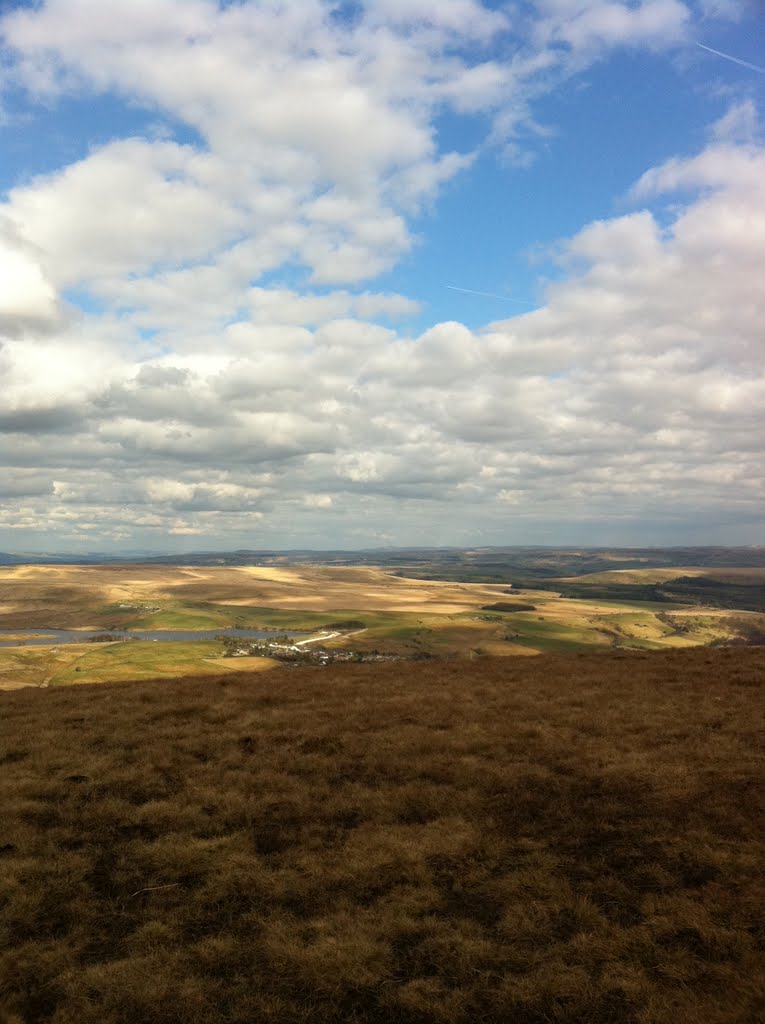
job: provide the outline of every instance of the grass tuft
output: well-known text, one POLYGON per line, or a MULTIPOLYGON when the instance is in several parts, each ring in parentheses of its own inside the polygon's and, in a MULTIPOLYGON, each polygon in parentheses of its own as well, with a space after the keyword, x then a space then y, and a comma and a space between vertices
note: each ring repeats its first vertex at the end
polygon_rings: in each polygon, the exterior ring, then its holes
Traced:
POLYGON ((762 690, 765 679, 765 650, 740 648, 649 652, 620 651, 511 660, 356 666, 5 692, 0 699, 0 1021, 4 1024, 331 1024, 473 1024, 749 1024, 764 1013, 762 690))

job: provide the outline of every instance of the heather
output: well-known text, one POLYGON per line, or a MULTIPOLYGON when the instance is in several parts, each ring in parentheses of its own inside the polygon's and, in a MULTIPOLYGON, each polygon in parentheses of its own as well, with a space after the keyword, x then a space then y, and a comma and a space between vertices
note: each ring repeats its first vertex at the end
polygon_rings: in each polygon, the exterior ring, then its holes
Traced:
POLYGON ((340 666, 7 692, 0 695, 0 1019, 5 1024, 256 1024, 260 1022, 483 1024, 745 1024, 765 1014, 763 903, 762 710, 765 649, 723 648, 340 666))

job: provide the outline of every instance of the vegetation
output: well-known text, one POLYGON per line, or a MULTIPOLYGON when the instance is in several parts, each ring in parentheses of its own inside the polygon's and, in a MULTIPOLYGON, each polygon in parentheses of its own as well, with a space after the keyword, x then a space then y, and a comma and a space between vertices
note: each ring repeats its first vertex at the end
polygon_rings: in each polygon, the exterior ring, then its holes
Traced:
MULTIPOLYGON (((473 582, 501 582, 510 576, 518 586, 521 579, 533 580, 535 587, 540 580, 579 576, 607 571, 646 570, 668 567, 748 568, 753 567, 765 568, 765 547, 736 548, 720 547, 598 549, 509 547, 505 548, 459 549, 418 549, 377 552, 375 564, 391 567, 401 575, 420 579, 459 580, 473 582)), ((332 553, 325 553, 328 561, 332 553)))
MULTIPOLYGON (((78 644, 55 647, 46 646, 0 649, 0 691, 21 686, 52 687, 123 680, 169 678, 187 675, 219 674, 223 671, 239 669, 239 664, 221 660, 225 652, 224 644, 206 641, 163 643, 148 641, 122 641, 112 644, 78 644)), ((270 662, 261 666, 246 665, 249 668, 264 668, 275 664, 270 662)))
POLYGON ((531 604, 518 602, 496 602, 492 604, 482 606, 482 610, 492 611, 509 612, 536 611, 536 606, 531 604))
POLYGON ((720 608, 765 612, 765 573, 746 580, 719 579, 707 576, 685 576, 669 581, 661 586, 662 597, 678 602, 709 605, 720 608))
POLYGON ((54 686, 112 681, 160 678, 171 678, 191 673, 200 675, 220 673, 225 667, 220 660, 224 652, 223 644, 209 641, 178 642, 165 644, 135 640, 91 648, 82 656, 56 673, 49 681, 49 685, 54 686))
MULTIPOLYGON (((130 635, 125 630, 261 628, 283 632, 342 633, 325 643, 342 661, 341 651, 401 658, 472 658, 479 652, 507 656, 611 646, 647 649, 725 643, 760 643, 765 635, 765 615, 752 610, 765 590, 765 570, 756 567, 686 569, 685 601, 638 599, 672 587, 678 570, 674 567, 604 571, 571 580, 524 580, 523 596, 517 600, 506 575, 502 584, 421 581, 396 576, 376 566, 295 565, 189 567, 144 564, 138 565, 23 566, 0 568, 3 597, 0 626, 23 638, 25 629, 57 627, 90 630, 104 640, 130 635), (740 591, 740 608, 710 607, 705 580, 713 580, 716 603, 728 605, 740 591)), ((32 685, 205 673, 221 669, 209 660, 223 655, 223 649, 159 643, 129 652, 106 646, 102 656, 62 649, 0 648, 0 690, 22 683, 32 685)), ((561 567, 584 554, 546 551, 544 567, 561 567)), ((476 552, 476 564, 486 567, 487 553, 476 552)), ((590 562, 605 561, 605 555, 589 554, 590 562)), ((534 552, 524 552, 527 563, 534 562, 534 552)), ((490 555, 498 565, 501 552, 490 555)), ((470 562, 471 552, 459 556, 470 562)))
MULTIPOLYGON (((652 583, 606 581, 598 578, 586 577, 572 581, 559 580, 555 581, 521 581, 522 586, 554 591, 563 597, 595 600, 634 601, 649 602, 655 606, 705 605, 710 607, 765 612, 765 571, 745 580, 719 579, 705 575, 693 576, 684 576, 652 583)), ((601 576, 613 577, 610 573, 601 576)))
POLYGON ((765 649, 695 649, 682 651, 581 653, 570 656, 327 668, 9 692, 0 695, 0 1019, 5 1024, 335 1024, 473 1024, 745 1024, 765 1014, 763 880, 762 689, 765 682, 765 649))
MULTIPOLYGON (((727 547, 719 546, 652 548, 566 548, 518 546, 463 549, 434 547, 327 551, 306 549, 287 551, 261 550, 241 550, 225 552, 201 552, 144 557, 140 562, 149 566, 294 566, 307 564, 340 567, 381 566, 418 578, 490 582, 504 578, 507 574, 532 576, 536 578, 572 576, 609 570, 649 569, 658 567, 703 566, 718 568, 756 567, 765 568, 765 547, 727 547)), ((0 565, 52 564, 109 565, 122 569, 119 558, 111 556, 36 555, 32 558, 0 553, 0 565)))
POLYGON ((325 630, 360 630, 366 628, 367 624, 365 621, 357 619, 346 619, 348 620, 332 621, 334 622, 325 623, 321 628, 325 630))

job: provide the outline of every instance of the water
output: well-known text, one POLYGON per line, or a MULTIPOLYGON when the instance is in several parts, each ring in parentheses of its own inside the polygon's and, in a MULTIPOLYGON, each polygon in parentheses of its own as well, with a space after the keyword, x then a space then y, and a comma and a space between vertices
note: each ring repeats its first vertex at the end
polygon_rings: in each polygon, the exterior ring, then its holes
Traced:
POLYGON ((246 640, 272 638, 279 635, 285 635, 286 630, 268 631, 264 630, 223 628, 208 630, 157 630, 145 631, 141 630, 117 631, 104 629, 92 630, 69 630, 47 629, 43 630, 18 628, 14 630, 0 630, 0 647, 21 646, 62 645, 87 642, 95 636, 108 634, 122 640, 129 641, 135 639, 166 642, 211 641, 223 636, 246 640), (12 640, 7 637, 23 635, 26 639, 22 640, 12 640))

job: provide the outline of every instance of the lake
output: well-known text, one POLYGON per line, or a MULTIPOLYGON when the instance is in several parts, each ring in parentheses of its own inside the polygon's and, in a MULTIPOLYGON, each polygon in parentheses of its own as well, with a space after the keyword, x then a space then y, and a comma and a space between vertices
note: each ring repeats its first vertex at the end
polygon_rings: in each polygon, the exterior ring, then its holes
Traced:
MULTIPOLYGON (((8 630, 0 630, 0 647, 21 646, 60 645, 87 642, 96 636, 107 634, 117 637, 120 641, 141 640, 169 642, 211 641, 223 636, 246 640, 271 638, 288 633, 284 630, 266 630, 222 628, 209 630, 154 630, 148 631, 138 630, 120 631, 104 629, 90 630, 26 629, 19 628, 8 630), (26 638, 22 640, 8 638, 22 635, 26 638)), ((289 635, 293 635, 296 631, 289 631, 289 635)))

